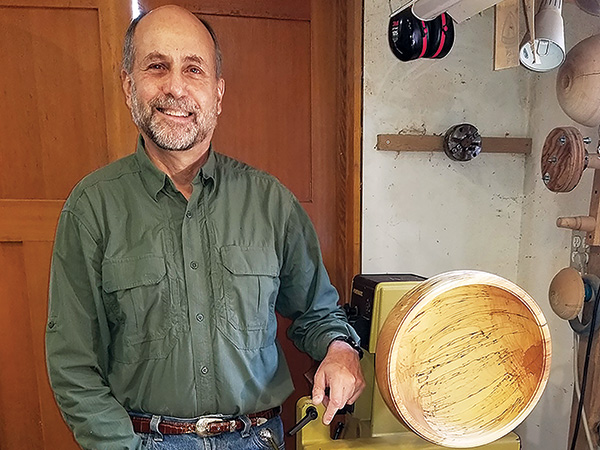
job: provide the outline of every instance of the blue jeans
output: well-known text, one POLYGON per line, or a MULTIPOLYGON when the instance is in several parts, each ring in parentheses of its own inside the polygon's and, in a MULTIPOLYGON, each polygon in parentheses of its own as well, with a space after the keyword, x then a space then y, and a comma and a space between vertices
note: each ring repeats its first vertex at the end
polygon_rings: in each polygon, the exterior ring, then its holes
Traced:
POLYGON ((195 434, 181 434, 169 435, 165 434, 162 441, 158 440, 156 435, 143 433, 137 433, 141 437, 145 449, 150 450, 268 450, 272 450, 273 447, 269 440, 270 435, 280 450, 284 450, 284 434, 281 418, 278 416, 268 420, 264 425, 251 427, 249 437, 242 437, 241 431, 225 433, 211 437, 201 437, 195 434))

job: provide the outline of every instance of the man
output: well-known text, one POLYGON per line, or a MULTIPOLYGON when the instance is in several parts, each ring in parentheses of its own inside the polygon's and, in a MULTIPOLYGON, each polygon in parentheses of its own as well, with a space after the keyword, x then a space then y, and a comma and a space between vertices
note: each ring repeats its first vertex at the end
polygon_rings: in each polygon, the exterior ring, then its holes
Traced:
POLYGON ((294 388, 276 337, 275 310, 294 320, 288 334, 299 348, 321 362, 314 378, 313 401, 328 405, 322 421, 329 423, 338 408, 355 401, 364 385, 354 341, 357 337, 337 305, 337 295, 324 270, 314 229, 298 201, 271 176, 214 152, 210 146, 226 85, 220 74, 220 53, 214 34, 189 11, 166 5, 132 22, 125 39, 122 81, 127 103, 140 133, 136 152, 86 177, 72 192, 61 213, 53 255, 47 335, 47 356, 50 379, 58 403, 80 446, 92 449, 189 448, 283 448, 282 426, 277 409, 294 388))

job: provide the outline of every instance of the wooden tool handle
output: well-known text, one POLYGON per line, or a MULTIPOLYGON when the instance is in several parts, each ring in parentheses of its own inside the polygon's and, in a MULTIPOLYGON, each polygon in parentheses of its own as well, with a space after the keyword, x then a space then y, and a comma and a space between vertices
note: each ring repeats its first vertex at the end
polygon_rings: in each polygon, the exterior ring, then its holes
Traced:
POLYGON ((582 230, 588 232, 595 231, 596 221, 593 217, 589 216, 575 216, 573 217, 559 217, 556 223, 557 227, 570 229, 575 230, 582 230))

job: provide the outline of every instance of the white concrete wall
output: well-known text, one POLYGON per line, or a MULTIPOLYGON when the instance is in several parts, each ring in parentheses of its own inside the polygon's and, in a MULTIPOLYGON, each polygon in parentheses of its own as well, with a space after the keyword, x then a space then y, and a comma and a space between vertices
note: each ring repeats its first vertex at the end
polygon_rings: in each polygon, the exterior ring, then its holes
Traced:
MULTIPOLYGON (((568 325, 554 316, 548 305, 547 292, 550 280, 560 268, 569 265, 570 232, 555 228, 556 216, 588 214, 591 174, 587 173, 577 188, 569 194, 553 194, 541 182, 539 170, 541 148, 546 135, 553 127, 573 124, 559 107, 555 93, 556 71, 539 75, 520 67, 493 71, 493 8, 457 26, 455 44, 450 54, 442 60, 421 60, 404 63, 395 58, 387 45, 387 26, 390 12, 388 2, 365 0, 363 183, 363 272, 368 273, 413 273, 428 276, 454 269, 480 269, 506 277, 525 288, 541 305, 550 324, 554 344, 553 364, 548 388, 536 409, 518 430, 525 449, 565 449, 572 392, 572 342, 568 325), (453 162, 442 152, 420 153, 379 151, 375 149, 377 135, 404 132, 443 134, 450 126, 466 121, 477 126, 483 136, 533 137, 533 151, 531 156, 483 153, 468 163, 453 162)), ((564 9, 568 49, 583 38, 600 31, 600 20, 568 4, 564 9)), ((598 132, 579 127, 594 139, 598 132)))
MULTIPOLYGON (((553 349, 552 367, 548 386, 537 407, 517 431, 524 440, 524 449, 567 449, 569 416, 573 391, 573 335, 567 323, 552 313, 547 300, 548 287, 554 275, 562 268, 570 264, 571 232, 555 227, 555 219, 560 216, 588 215, 593 173, 588 169, 576 188, 568 193, 553 193, 547 189, 541 179, 540 162, 542 147, 546 136, 555 126, 576 126, 584 135, 592 138, 593 144, 588 146, 589 151, 595 151, 599 131, 579 125, 569 119, 559 106, 555 93, 557 70, 534 77, 531 107, 530 134, 533 140, 533 153, 526 163, 522 217, 522 236, 519 250, 517 282, 535 298, 543 308, 551 330, 553 349)), ((600 31, 600 19, 583 13, 573 5, 565 5, 564 11, 567 51, 583 39, 600 31)))

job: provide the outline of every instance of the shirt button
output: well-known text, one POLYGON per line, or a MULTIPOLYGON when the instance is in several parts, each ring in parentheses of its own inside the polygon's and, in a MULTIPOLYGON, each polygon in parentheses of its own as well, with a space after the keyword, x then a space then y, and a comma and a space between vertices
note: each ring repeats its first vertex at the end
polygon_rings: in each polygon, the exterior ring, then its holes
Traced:
POLYGON ((196 318, 198 322, 202 322, 204 319, 204 315, 202 313, 198 313, 197 315, 196 313, 196 318))
POLYGON ((194 270, 196 270, 199 266, 197 262, 196 261, 192 261, 191 263, 190 261, 190 268, 194 270))
POLYGON ((188 219, 192 217, 192 215, 193 215, 191 211, 186 211, 185 215, 188 219))
POLYGON ((201 369, 201 373, 204 375, 206 375, 208 372, 208 368, 205 366, 204 365, 201 369))

